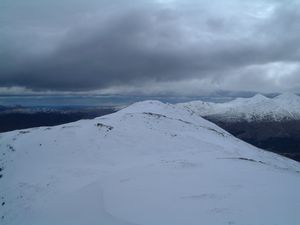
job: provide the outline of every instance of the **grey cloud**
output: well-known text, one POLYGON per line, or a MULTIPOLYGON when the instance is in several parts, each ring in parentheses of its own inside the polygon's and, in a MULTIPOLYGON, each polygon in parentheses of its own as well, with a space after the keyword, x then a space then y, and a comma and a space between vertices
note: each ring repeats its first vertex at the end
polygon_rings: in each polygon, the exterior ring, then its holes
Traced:
MULTIPOLYGON (((260 81, 263 86, 272 85, 272 82, 266 82, 266 70, 258 70, 263 74, 257 75, 257 70, 247 70, 250 65, 262 65, 276 62, 287 63, 300 63, 300 47, 298 43, 300 39, 300 32, 296 21, 300 21, 300 6, 296 1, 289 4, 279 4, 278 2, 266 1, 266 4, 274 5, 274 9, 270 15, 262 18, 244 15, 245 6, 238 1, 230 2, 237 7, 233 12, 229 8, 207 7, 209 1, 201 1, 198 10, 188 4, 182 9, 175 7, 178 2, 166 4, 145 2, 139 3, 133 1, 129 4, 111 4, 107 2, 97 3, 93 1, 90 8, 81 9, 75 6, 83 2, 77 1, 73 10, 84 16, 72 23, 71 17, 59 14, 60 18, 64 23, 60 28, 59 22, 43 21, 40 25, 48 26, 57 31, 58 36, 39 39, 38 44, 34 44, 34 38, 29 43, 25 52, 16 44, 6 41, 7 45, 0 53, 0 86, 23 86, 31 89, 38 90, 81 91, 87 90, 102 89, 117 86, 141 86, 151 83, 164 84, 169 82, 181 84, 193 79, 198 79, 200 84, 210 85, 214 88, 222 88, 222 81, 228 84, 232 78, 237 86, 244 81, 254 80, 248 77, 253 75, 256 80, 255 84, 259 86, 260 81)), ((23 41, 16 37, 15 41, 23 41)), ((228 85, 224 88, 233 88, 228 85)), ((261 1, 253 1, 254 4, 261 1)))

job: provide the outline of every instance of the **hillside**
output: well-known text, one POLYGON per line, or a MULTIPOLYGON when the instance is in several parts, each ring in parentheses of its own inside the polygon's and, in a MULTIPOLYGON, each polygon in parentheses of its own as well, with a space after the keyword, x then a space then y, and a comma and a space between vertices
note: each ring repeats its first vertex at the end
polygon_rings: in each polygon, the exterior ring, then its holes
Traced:
POLYGON ((235 225, 298 225, 300 220, 299 209, 300 205, 300 163, 257 148, 236 138, 217 126, 186 109, 176 105, 164 104, 158 101, 146 101, 134 104, 115 113, 90 120, 84 120, 54 127, 43 127, 4 133, 0 134, 1 174, 0 183, 1 197, 0 224, 9 225, 160 225, 193 225, 197 224, 214 225, 218 224, 235 225))

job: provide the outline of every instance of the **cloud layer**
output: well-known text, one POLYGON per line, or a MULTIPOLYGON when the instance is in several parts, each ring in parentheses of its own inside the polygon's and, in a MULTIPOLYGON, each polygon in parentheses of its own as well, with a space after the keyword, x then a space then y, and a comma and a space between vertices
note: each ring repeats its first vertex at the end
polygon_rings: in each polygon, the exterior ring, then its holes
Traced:
POLYGON ((300 4, 296 1, 245 1, 233 0, 222 2, 214 0, 166 1, 124 1, 42 0, 38 2, 31 0, 21 3, 15 0, 3 0, 0 9, 0 85, 2 89, 17 86, 38 91, 92 91, 97 90, 101 93, 125 93, 129 92, 158 93, 195 94, 217 90, 254 91, 266 92, 277 91, 300 91, 300 26, 300 4))

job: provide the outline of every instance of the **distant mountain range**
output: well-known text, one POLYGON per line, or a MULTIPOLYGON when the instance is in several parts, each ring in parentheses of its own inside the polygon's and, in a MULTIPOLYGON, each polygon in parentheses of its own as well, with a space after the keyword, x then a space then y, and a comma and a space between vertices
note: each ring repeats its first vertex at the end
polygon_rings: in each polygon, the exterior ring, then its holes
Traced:
POLYGON ((238 98, 232 101, 227 102, 223 103, 215 103, 199 101, 194 101, 186 103, 181 103, 177 105, 184 107, 201 116, 206 116, 213 117, 220 120, 225 121, 271 121, 294 120, 300 120, 300 97, 297 95, 289 93, 285 93, 273 98, 269 98, 262 95, 258 94, 253 97, 249 98, 238 98))

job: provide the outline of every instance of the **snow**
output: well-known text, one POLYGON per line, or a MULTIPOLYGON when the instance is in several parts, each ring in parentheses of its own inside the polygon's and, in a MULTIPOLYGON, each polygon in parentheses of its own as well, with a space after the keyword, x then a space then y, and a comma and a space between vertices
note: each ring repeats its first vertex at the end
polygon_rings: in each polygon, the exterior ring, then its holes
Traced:
POLYGON ((258 94, 250 98, 238 98, 232 101, 223 103, 212 103, 197 101, 190 102, 186 103, 181 103, 177 105, 179 106, 188 109, 197 114, 201 116, 212 116, 216 118, 220 118, 221 120, 238 121, 244 120, 247 121, 272 121, 291 120, 300 119, 300 97, 294 94, 289 93, 285 93, 273 98, 268 98, 260 94, 258 94))
POLYGON ((274 98, 274 101, 278 104, 282 106, 284 108, 288 109, 290 113, 294 115, 295 117, 299 118, 300 110, 300 97, 297 95, 290 93, 284 93, 274 98))
POLYGON ((157 101, 146 101, 134 104, 116 113, 90 120, 85 120, 53 127, 43 127, 0 134, 1 173, 0 184, 0 199, 5 202, 0 211, 0 224, 7 225, 131 225, 193 225, 198 224, 213 225, 217 224, 236 225, 298 225, 300 220, 299 210, 300 206, 300 163, 257 148, 237 139, 222 129, 200 117, 191 110, 178 105, 164 104, 157 101))

